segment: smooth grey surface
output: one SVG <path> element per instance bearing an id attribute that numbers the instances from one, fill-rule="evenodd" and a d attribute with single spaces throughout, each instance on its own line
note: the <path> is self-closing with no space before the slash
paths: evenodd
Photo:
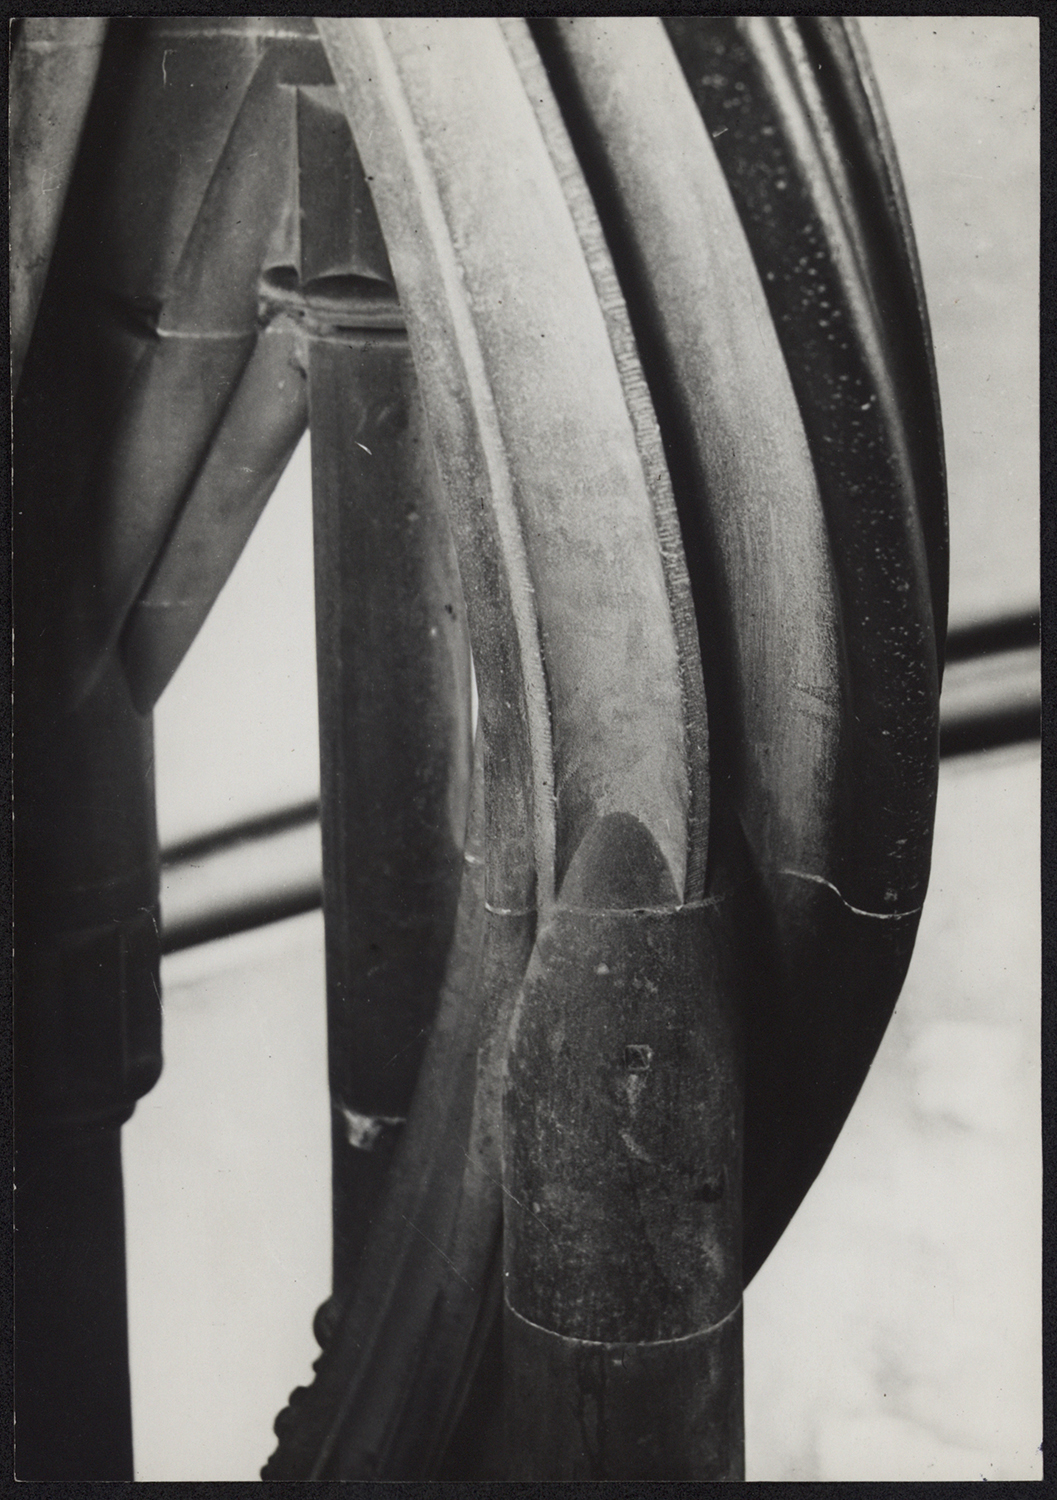
<path id="1" fill-rule="evenodd" d="M 861 20 L 900 159 L 920 255 L 936 352 L 947 453 L 951 528 L 950 626 L 1038 605 L 1038 346 L 1039 128 L 1038 21 L 1030 16 L 873 16 Z"/>
<path id="2" fill-rule="evenodd" d="M 1041 1478 L 1041 1171 L 1039 1030 L 1038 747 L 1030 745 L 944 763 L 941 778 L 932 882 L 908 979 L 864 1089 L 825 1168 L 772 1256 L 745 1294 L 748 1478 L 796 1480 L 1000 1480 Z"/>

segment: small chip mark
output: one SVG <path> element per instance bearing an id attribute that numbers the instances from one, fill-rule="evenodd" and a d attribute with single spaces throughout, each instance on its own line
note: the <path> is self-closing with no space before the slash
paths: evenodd
<path id="1" fill-rule="evenodd" d="M 651 1046 L 643 1044 L 627 1044 L 624 1049 L 624 1068 L 631 1072 L 648 1072 L 652 1063 L 653 1054 Z"/>
<path id="2" fill-rule="evenodd" d="M 620 1138 L 629 1156 L 636 1160 L 651 1166 L 656 1165 L 653 1159 L 641 1146 L 628 1131 L 621 1131 Z"/>
<path id="3" fill-rule="evenodd" d="M 707 1203 L 714 1203 L 719 1201 L 723 1198 L 725 1190 L 725 1173 L 721 1170 L 717 1178 L 713 1179 L 706 1178 L 697 1189 L 694 1194 L 695 1201 Z"/>
<path id="4" fill-rule="evenodd" d="M 371 1151 L 383 1132 L 406 1124 L 404 1117 L 368 1116 L 339 1105 L 344 1120 L 347 1140 L 351 1147 L 365 1151 Z"/>

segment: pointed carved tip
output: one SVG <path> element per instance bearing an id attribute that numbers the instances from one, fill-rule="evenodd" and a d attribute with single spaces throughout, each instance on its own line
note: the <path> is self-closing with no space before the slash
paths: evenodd
<path id="1" fill-rule="evenodd" d="M 626 910 L 679 905 L 680 895 L 668 863 L 653 835 L 635 816 L 624 812 L 604 815 L 592 825 L 580 843 L 568 867 L 559 893 L 563 905 L 601 910 L 609 909 Z"/>

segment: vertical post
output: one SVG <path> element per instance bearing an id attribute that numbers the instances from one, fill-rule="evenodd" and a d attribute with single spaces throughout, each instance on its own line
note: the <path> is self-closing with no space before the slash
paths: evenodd
<path id="1" fill-rule="evenodd" d="M 505 1346 L 508 1477 L 515 1479 L 730 1480 L 743 1478 L 741 1294 L 741 1078 L 738 973 L 731 937 L 730 899 L 678 904 L 668 868 L 647 830 L 633 818 L 617 814 L 601 820 L 585 837 L 563 885 L 557 909 L 538 938 L 514 1029 L 505 1105 Z"/>
<path id="2" fill-rule="evenodd" d="M 335 1291 L 340 1297 L 350 1281 L 411 1097 L 432 1021 L 454 923 L 469 772 L 469 665 L 462 628 L 462 593 L 428 473 L 432 461 L 405 336 L 398 332 L 313 340 L 309 355 L 309 396 L 313 451 L 323 854 L 333 1146 Z"/>
<path id="3" fill-rule="evenodd" d="M 470 659 L 459 573 L 441 502 L 411 355 L 371 203 L 336 94 L 324 88 L 299 91 L 301 268 L 312 446 L 324 888 L 333 1163 L 335 1311 L 348 1294 L 410 1102 L 438 999 L 455 921 L 470 787 Z M 328 1316 L 317 1325 L 325 1341 Z"/>
<path id="4" fill-rule="evenodd" d="M 9 215 L 11 372 L 12 390 L 17 390 L 24 356 L 29 342 L 87 109 L 98 71 L 107 22 L 105 17 L 26 17 L 19 21 L 10 56 Z"/>
<path id="5" fill-rule="evenodd" d="M 15 1342 L 16 1474 L 22 1480 L 129 1480 L 133 1479 L 120 1128 L 138 1098 L 153 1085 L 161 1069 L 158 919 L 158 861 L 154 819 L 151 720 L 135 713 L 121 671 L 113 662 L 90 697 L 75 713 L 56 720 L 16 671 L 15 722 L 15 1022 L 16 1034 Z"/>
<path id="6" fill-rule="evenodd" d="M 14 414 L 15 652 L 14 706 L 15 1314 L 16 1473 L 26 1480 L 133 1480 L 120 1128 L 160 1073 L 159 877 L 150 714 L 138 711 L 112 643 L 131 596 L 111 588 L 116 560 L 132 545 L 145 570 L 172 520 L 167 502 L 179 498 L 181 459 L 193 472 L 202 431 L 169 387 L 144 407 L 128 401 L 156 352 L 189 353 L 190 341 L 157 338 L 151 321 L 181 245 L 174 221 L 187 233 L 258 58 L 256 45 L 221 47 L 214 76 L 185 77 L 180 90 L 166 87 L 163 41 L 149 25 L 135 23 L 110 34 L 95 90 L 85 56 L 70 87 L 91 102 L 19 388 Z M 201 377 L 218 366 L 203 357 L 186 386 L 223 404 L 224 387 Z M 205 114 L 208 128 L 189 138 L 186 123 Z M 224 289 L 218 277 L 200 277 L 211 293 Z M 205 339 L 209 356 L 233 342 Z M 147 475 L 128 453 L 155 461 Z M 252 338 L 256 266 L 250 296 Z"/>

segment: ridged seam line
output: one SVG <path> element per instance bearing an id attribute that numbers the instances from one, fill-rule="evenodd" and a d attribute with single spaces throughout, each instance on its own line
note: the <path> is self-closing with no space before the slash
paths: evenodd
<path id="1" fill-rule="evenodd" d="M 836 895 L 846 909 L 854 914 L 881 921 L 905 919 L 920 915 L 923 908 L 922 904 L 904 911 L 879 912 L 856 907 L 845 898 L 837 886 L 823 876 L 790 868 L 779 868 L 774 873 L 779 876 L 792 878 L 827 887 Z"/>
<path id="2" fill-rule="evenodd" d="M 515 1309 L 504 1294 L 504 1310 L 529 1328 L 561 1343 L 591 1349 L 617 1351 L 660 1350 L 686 1345 L 696 1340 L 703 1340 L 732 1323 L 743 1312 L 743 1299 L 739 1298 L 734 1307 L 726 1314 L 714 1323 L 692 1332 L 672 1339 L 635 1341 L 610 1341 L 586 1339 L 571 1335 L 566 1335 L 530 1320 Z"/>

